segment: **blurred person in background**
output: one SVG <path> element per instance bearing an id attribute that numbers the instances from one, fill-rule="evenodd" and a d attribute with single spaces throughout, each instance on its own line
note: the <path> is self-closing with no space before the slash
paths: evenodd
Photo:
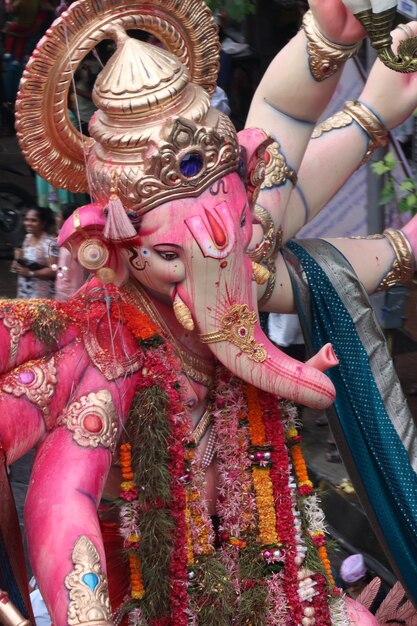
<path id="1" fill-rule="evenodd" d="M 340 575 L 345 591 L 351 598 L 356 599 L 373 579 L 374 575 L 369 570 L 366 565 L 364 557 L 361 553 L 351 555 L 343 560 L 340 567 Z M 381 585 L 376 596 L 373 601 L 369 609 L 371 613 L 375 614 L 387 594 L 387 590 Z"/>
<path id="2" fill-rule="evenodd" d="M 57 263 L 58 257 L 53 231 L 55 224 L 54 215 L 50 209 L 35 206 L 28 209 L 24 218 L 23 223 L 26 234 L 21 248 L 15 250 L 15 258 L 12 264 L 11 270 L 18 274 L 17 289 L 17 298 L 54 298 L 55 271 L 50 266 Z"/>

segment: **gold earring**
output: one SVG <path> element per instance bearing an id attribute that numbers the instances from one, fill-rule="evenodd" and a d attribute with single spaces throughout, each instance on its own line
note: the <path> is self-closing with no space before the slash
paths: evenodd
<path id="1" fill-rule="evenodd" d="M 252 261 L 252 265 L 253 275 L 257 284 L 261 285 L 266 283 L 270 276 L 270 271 L 265 267 L 254 261 Z"/>
<path id="2" fill-rule="evenodd" d="M 86 269 L 92 271 L 97 271 L 105 266 L 109 258 L 109 249 L 104 245 L 100 239 L 87 239 L 79 247 L 77 255 L 80 265 Z"/>
<path id="3" fill-rule="evenodd" d="M 177 294 L 175 297 L 173 304 L 173 308 L 175 316 L 178 321 L 185 329 L 190 331 L 194 330 L 194 321 L 193 321 L 190 309 L 188 307 Z"/>

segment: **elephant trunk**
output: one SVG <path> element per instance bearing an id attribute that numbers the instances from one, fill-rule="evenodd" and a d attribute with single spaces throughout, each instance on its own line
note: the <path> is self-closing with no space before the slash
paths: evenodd
<path id="1" fill-rule="evenodd" d="M 215 333 L 202 334 L 202 341 L 208 344 L 213 353 L 220 362 L 237 376 L 249 383 L 265 391 L 308 407 L 315 409 L 324 409 L 333 403 L 335 396 L 335 389 L 329 378 L 320 371 L 330 368 L 338 363 L 330 344 L 325 345 L 313 358 L 310 364 L 298 361 L 288 356 L 271 343 L 261 329 L 258 321 L 253 328 L 254 338 L 253 349 L 246 351 L 246 346 L 244 342 L 240 345 L 233 337 L 211 342 L 210 339 Z"/>
<path id="2" fill-rule="evenodd" d="M 203 279 L 195 286 L 192 301 L 187 297 L 189 292 L 180 288 L 178 296 L 183 300 L 187 299 L 202 342 L 206 344 L 221 363 L 238 377 L 262 390 L 311 408 L 322 409 L 331 405 L 335 397 L 335 390 L 333 384 L 323 371 L 338 364 L 330 343 L 325 346 L 307 363 L 303 363 L 288 356 L 273 344 L 269 340 L 261 328 L 257 314 L 256 293 L 250 286 L 251 282 L 244 275 L 241 282 L 236 281 L 237 264 L 231 268 L 229 276 L 218 274 L 216 288 L 209 288 Z M 240 274 L 246 265 L 244 261 L 240 267 Z M 225 300 L 220 294 L 230 294 Z"/>

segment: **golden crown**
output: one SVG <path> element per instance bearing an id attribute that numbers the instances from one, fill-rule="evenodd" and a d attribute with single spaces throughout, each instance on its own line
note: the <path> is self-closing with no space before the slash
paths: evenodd
<path id="1" fill-rule="evenodd" d="M 214 90 L 218 67 L 219 45 L 216 26 L 204 0 L 153 0 L 151 13 L 146 0 L 79 0 L 54 23 L 38 46 L 24 74 L 17 106 L 17 131 L 23 152 L 34 169 L 55 186 L 77 191 L 87 191 L 104 206 L 109 198 L 115 173 L 118 181 L 118 194 L 126 210 L 142 213 L 168 200 L 197 195 L 218 178 L 239 168 L 239 151 L 235 129 L 228 118 L 210 106 L 210 93 Z M 98 77 L 92 93 L 97 110 L 89 124 L 90 138 L 82 137 L 69 122 L 67 101 L 74 68 L 99 41 L 108 38 L 115 39 L 117 49 Z M 165 47 L 157 47 L 129 37 L 125 32 L 136 28 L 146 30 L 157 37 Z"/>

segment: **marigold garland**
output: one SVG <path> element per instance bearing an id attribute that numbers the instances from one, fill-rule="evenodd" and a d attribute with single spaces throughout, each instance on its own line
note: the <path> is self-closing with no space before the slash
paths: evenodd
<path id="1" fill-rule="evenodd" d="M 190 566 L 194 563 L 194 554 L 192 537 L 191 532 L 191 515 L 189 505 L 189 496 L 187 493 L 187 505 L 185 513 L 185 517 L 187 530 L 187 565 Z"/>
<path id="2" fill-rule="evenodd" d="M 266 442 L 266 436 L 264 423 L 262 419 L 262 411 L 259 400 L 258 389 L 251 385 L 247 385 L 246 388 L 247 408 L 250 434 L 251 441 L 253 446 L 264 446 Z"/>
<path id="3" fill-rule="evenodd" d="M 266 546 L 279 543 L 278 536 L 276 530 L 276 520 L 274 502 L 274 498 L 269 469 L 253 467 L 252 469 L 254 486 L 259 520 L 259 534 L 262 544 Z"/>
<path id="4" fill-rule="evenodd" d="M 137 340 L 147 340 L 153 337 L 159 333 L 159 329 L 147 316 L 142 313 L 133 305 L 123 302 L 118 302 L 112 305 L 112 314 L 118 320 L 123 322 L 132 333 Z"/>
<path id="5" fill-rule="evenodd" d="M 274 490 L 277 530 L 283 546 L 284 558 L 284 567 L 282 582 L 293 623 L 302 623 L 303 609 L 299 596 L 298 575 L 299 571 L 296 562 L 297 554 L 295 532 L 295 524 L 291 491 L 289 485 L 289 473 L 290 465 L 287 451 L 285 445 L 285 439 L 281 411 L 276 397 L 263 393 L 261 397 L 266 433 L 273 447 L 271 458 L 273 464 L 271 468 L 271 476 Z"/>
<path id="6" fill-rule="evenodd" d="M 288 441 L 290 445 L 290 450 L 297 482 L 298 489 L 300 496 L 309 496 L 313 491 L 313 483 L 309 480 L 307 468 L 300 444 L 301 438 L 296 428 L 292 427 L 287 430 L 286 435 Z M 312 536 L 313 542 L 317 548 L 319 556 L 330 583 L 334 585 L 334 579 L 332 575 L 331 566 L 327 551 L 325 537 L 322 532 L 316 533 L 313 532 Z"/>
<path id="7" fill-rule="evenodd" d="M 306 603 L 299 597 L 294 518 L 292 508 L 293 502 L 288 480 L 291 466 L 285 446 L 285 439 L 277 399 L 250 386 L 245 386 L 228 373 L 216 388 L 217 403 L 215 412 L 220 479 L 220 499 L 219 510 L 233 528 L 224 544 L 223 561 L 228 570 L 224 583 L 238 585 L 247 609 L 252 616 L 251 597 L 256 598 L 255 589 L 265 588 L 265 574 L 269 563 L 262 550 L 259 573 L 239 581 L 240 564 L 247 550 L 257 548 L 242 531 L 253 518 L 251 499 L 256 505 L 258 534 L 263 545 L 283 554 L 278 563 L 281 569 L 268 586 L 283 619 L 285 614 L 296 623 L 302 623 Z M 176 361 L 169 344 L 147 350 L 146 370 L 151 381 L 141 380 L 141 385 L 145 387 L 158 382 L 169 394 L 166 410 L 170 426 L 170 433 L 168 445 L 172 504 L 168 510 L 175 527 L 169 569 L 170 587 L 170 618 L 176 625 L 186 626 L 188 620 L 199 620 L 199 602 L 204 600 L 206 591 L 200 597 L 190 582 L 190 575 L 200 577 L 199 570 L 207 572 L 216 559 L 212 543 L 212 529 L 203 498 L 203 478 L 194 459 L 194 450 L 187 448 L 189 421 L 182 418 L 183 412 L 180 389 L 176 381 Z M 300 446 L 298 433 L 288 431 L 287 438 L 291 452 L 298 493 L 302 495 L 302 487 L 311 487 Z M 126 454 L 121 452 L 120 459 L 122 470 L 122 493 L 128 498 L 136 488 Z M 132 557 L 129 561 L 131 567 L 132 597 L 140 600 L 141 574 L 136 570 L 140 563 Z M 328 558 L 319 533 L 311 531 L 311 538 L 316 545 L 326 573 L 329 567 Z M 324 597 L 312 603 L 318 610 L 316 615 L 327 618 L 328 591 L 323 590 Z M 140 324 L 133 330 L 133 323 L 128 329 L 138 338 L 144 327 L 157 334 L 159 329 Z M 278 624 L 268 609 L 263 619 L 269 624 Z M 126 538 L 131 542 L 140 541 L 140 537 L 133 532 Z M 187 596 L 187 586 L 195 599 L 189 604 Z M 166 618 L 152 618 L 153 626 Z M 125 308 L 120 315 L 126 319 L 129 314 Z M 228 610 L 233 611 L 232 604 L 227 604 Z M 249 513 L 244 522 L 242 513 Z M 231 428 L 234 436 L 227 436 Z"/>
<path id="8" fill-rule="evenodd" d="M 252 469 L 253 482 L 259 519 L 259 535 L 264 546 L 277 545 L 279 540 L 276 528 L 276 518 L 273 488 L 271 480 L 270 469 L 267 467 L 259 467 L 253 466 Z M 265 427 L 262 418 L 262 409 L 259 401 L 258 390 L 249 384 L 246 388 L 247 408 L 250 435 L 252 445 L 258 447 L 265 447 L 266 443 L 266 438 Z"/>
<path id="9" fill-rule="evenodd" d="M 125 501 L 124 510 L 121 514 L 121 520 L 126 519 L 129 521 L 129 528 L 125 527 L 125 533 L 121 528 L 121 532 L 124 537 L 124 544 L 128 551 L 131 590 L 130 592 L 132 599 L 138 600 L 144 598 L 144 589 L 143 585 L 141 563 L 139 558 L 136 553 L 131 551 L 138 547 L 140 539 L 139 529 L 135 524 L 135 511 L 130 502 L 137 497 L 137 491 L 134 481 L 132 480 L 134 476 L 132 466 L 132 446 L 128 443 L 124 443 L 120 445 L 120 462 L 122 478 L 120 497 Z"/>
<path id="10" fill-rule="evenodd" d="M 287 431 L 287 439 L 290 445 L 290 450 L 297 481 L 299 493 L 303 496 L 309 495 L 313 490 L 313 484 L 309 479 L 306 465 L 300 444 L 301 439 L 296 429 L 292 428 Z"/>

